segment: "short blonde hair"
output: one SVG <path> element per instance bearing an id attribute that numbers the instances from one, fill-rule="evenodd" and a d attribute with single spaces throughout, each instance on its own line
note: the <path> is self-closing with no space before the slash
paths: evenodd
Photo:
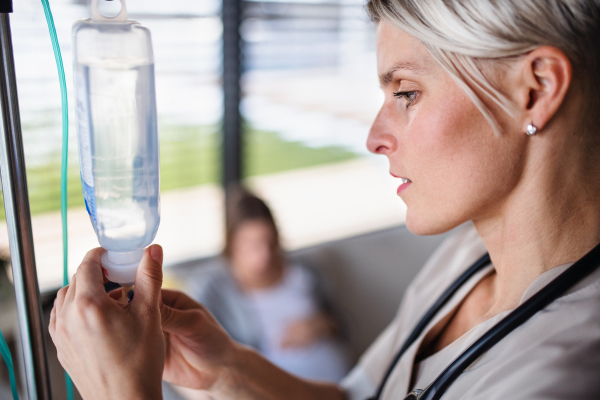
<path id="1" fill-rule="evenodd" d="M 556 47 L 564 53 L 572 63 L 574 75 L 585 79 L 588 96 L 596 106 L 600 103 L 600 0 L 368 0 L 366 7 L 373 21 L 384 21 L 421 41 L 437 61 L 448 71 L 481 111 L 498 134 L 499 128 L 492 114 L 476 93 L 474 89 L 482 92 L 512 116 L 513 104 L 491 84 L 482 69 L 482 61 L 506 59 L 522 55 L 544 45 Z"/>

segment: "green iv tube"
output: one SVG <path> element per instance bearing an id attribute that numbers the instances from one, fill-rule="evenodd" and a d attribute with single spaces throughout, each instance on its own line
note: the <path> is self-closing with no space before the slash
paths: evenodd
<path id="1" fill-rule="evenodd" d="M 62 113 L 62 143 L 61 166 L 61 213 L 63 245 L 63 286 L 67 286 L 69 282 L 68 269 L 68 246 L 67 223 L 67 177 L 68 155 L 68 104 L 65 74 L 61 54 L 54 23 L 48 0 L 41 0 L 44 10 L 48 26 L 57 66 L 61 91 Z M 18 395 L 14 371 L 14 367 L 11 354 L 2 332 L 0 330 L 0 353 L 7 366 L 13 399 L 18 400 Z M 73 385 L 69 375 L 65 372 L 67 395 L 68 400 L 73 400 Z"/>
<path id="2" fill-rule="evenodd" d="M 53 48 L 58 71 L 61 92 L 62 110 L 62 143 L 61 166 L 61 213 L 62 227 L 63 249 L 63 286 L 69 285 L 68 264 L 68 245 L 67 222 L 67 177 L 68 155 L 68 103 L 65 74 L 61 54 L 54 23 L 48 0 L 41 0 L 44 10 L 49 31 Z M 65 376 L 68 400 L 73 400 L 73 385 L 70 376 L 65 372 Z"/>
<path id="3" fill-rule="evenodd" d="M 9 374 L 10 383 L 12 394 L 14 400 L 18 400 L 18 395 L 15 376 L 14 372 L 14 368 L 11 354 L 7 344 L 4 337 L 0 331 L 0 352 L 7 366 Z"/>

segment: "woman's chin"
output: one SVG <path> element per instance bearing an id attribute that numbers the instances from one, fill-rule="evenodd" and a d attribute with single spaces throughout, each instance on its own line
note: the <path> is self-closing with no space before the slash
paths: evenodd
<path id="1" fill-rule="evenodd" d="M 425 217 L 421 215 L 415 215 L 408 210 L 406 217 L 405 224 L 409 231 L 418 236 L 425 236 L 442 234 L 460 225 L 462 223 L 455 223 L 437 218 Z"/>

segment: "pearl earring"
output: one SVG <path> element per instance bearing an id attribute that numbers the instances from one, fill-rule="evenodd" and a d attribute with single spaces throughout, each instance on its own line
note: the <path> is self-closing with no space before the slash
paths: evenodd
<path id="1" fill-rule="evenodd" d="M 536 126 L 531 123 L 529 124 L 528 125 L 526 131 L 527 135 L 532 136 L 536 134 L 538 129 Z"/>

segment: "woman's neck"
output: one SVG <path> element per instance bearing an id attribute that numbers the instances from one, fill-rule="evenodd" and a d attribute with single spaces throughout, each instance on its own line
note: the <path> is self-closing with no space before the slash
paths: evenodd
<path id="1" fill-rule="evenodd" d="M 546 271 L 563 264 L 575 262 L 600 242 L 600 171 L 584 168 L 584 161 L 562 156 L 561 160 L 568 160 L 562 166 L 557 159 L 534 164 L 535 171 L 525 171 L 521 182 L 507 201 L 493 215 L 473 221 L 489 252 L 496 271 L 494 286 L 494 305 L 490 311 L 491 316 L 517 306 L 525 291 L 534 280 Z"/>

